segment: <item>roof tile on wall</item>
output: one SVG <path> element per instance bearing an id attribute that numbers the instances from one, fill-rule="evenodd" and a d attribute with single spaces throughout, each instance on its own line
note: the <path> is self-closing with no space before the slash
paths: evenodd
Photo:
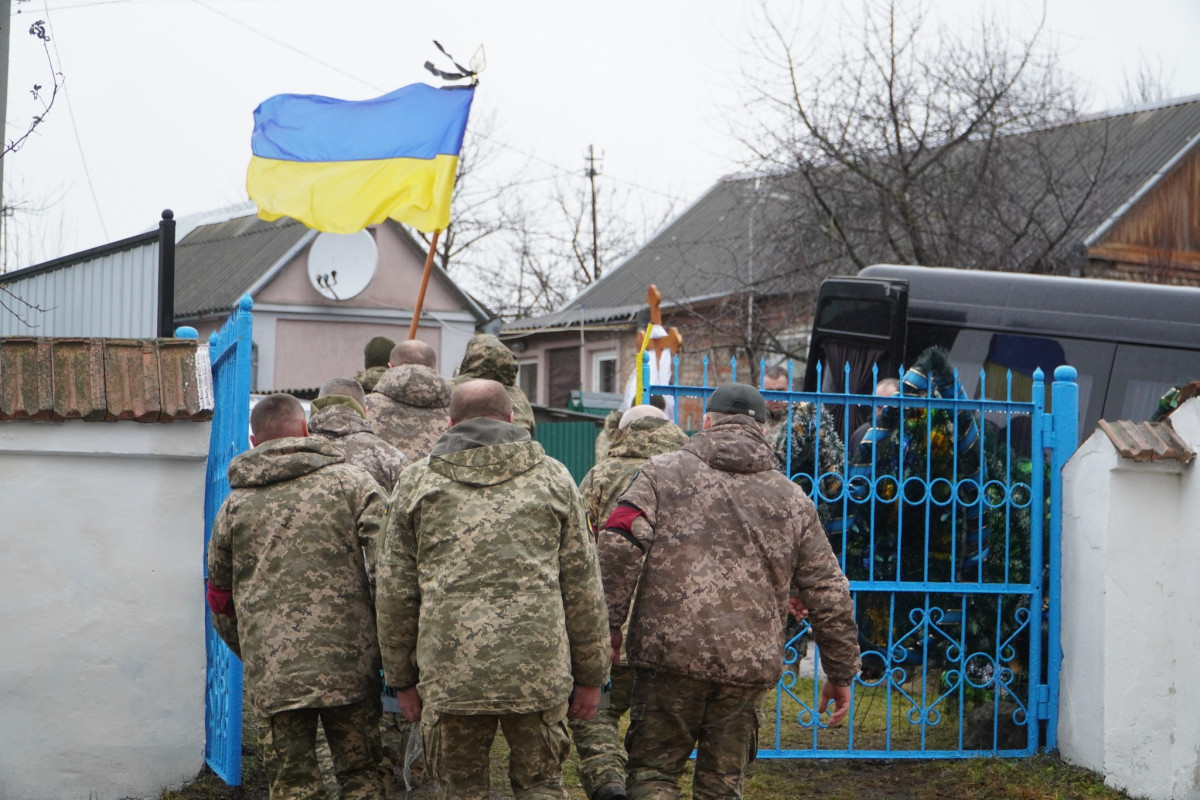
<path id="1" fill-rule="evenodd" d="M 49 340 L 26 337 L 16 337 L 3 340 L 3 345 L 0 349 L 0 378 L 3 382 L 3 389 L 0 393 L 0 420 L 9 419 L 49 420 L 53 418 L 53 398 Z"/>
<path id="2" fill-rule="evenodd" d="M 1173 459 L 1188 465 L 1193 459 L 1195 454 L 1184 440 L 1177 435 L 1169 421 L 1159 422 L 1108 421 L 1100 419 L 1099 427 L 1103 430 L 1122 457 L 1141 462 Z"/>
<path id="3" fill-rule="evenodd" d="M 0 338 L 0 420 L 57 421 L 71 419 L 90 421 L 132 420 L 142 422 L 200 421 L 212 418 L 211 384 L 200 384 L 211 379 L 206 368 L 197 369 L 198 341 L 181 339 L 14 338 Z"/>
<path id="4" fill-rule="evenodd" d="M 53 410 L 55 419 L 83 419 L 89 421 L 103 421 L 107 414 L 107 402 L 104 390 L 104 351 L 103 340 L 93 339 L 55 339 L 52 346 L 53 388 Z"/>
<path id="5" fill-rule="evenodd" d="M 105 388 L 108 404 L 108 415 L 110 419 L 149 422 L 158 421 L 161 408 L 158 362 L 153 344 L 147 340 L 133 340 L 111 339 L 105 342 Z"/>

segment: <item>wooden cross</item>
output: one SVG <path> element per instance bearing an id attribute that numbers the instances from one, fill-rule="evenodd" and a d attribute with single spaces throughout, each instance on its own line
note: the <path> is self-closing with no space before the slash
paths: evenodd
<path id="1" fill-rule="evenodd" d="M 669 350 L 673 353 L 679 354 L 683 341 L 681 335 L 676 327 L 671 327 L 667 332 L 666 336 L 656 339 L 652 339 L 650 346 L 654 351 L 656 355 L 661 355 L 663 350 Z M 663 327 L 660 305 L 662 297 L 656 285 L 650 285 L 647 295 L 647 302 L 649 306 L 651 324 Z"/>

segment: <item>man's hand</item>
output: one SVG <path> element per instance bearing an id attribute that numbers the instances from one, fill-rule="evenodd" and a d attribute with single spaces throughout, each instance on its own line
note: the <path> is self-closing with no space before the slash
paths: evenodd
<path id="1" fill-rule="evenodd" d="M 601 691 L 601 686 L 581 686 L 576 684 L 569 701 L 567 716 L 571 719 L 592 720 L 597 713 Z"/>
<path id="2" fill-rule="evenodd" d="M 787 605 L 788 611 L 795 620 L 802 620 L 806 619 L 808 615 L 808 611 L 800 597 L 792 596 L 788 600 Z"/>
<path id="3" fill-rule="evenodd" d="M 620 652 L 623 639 L 623 635 L 619 629 L 611 634 L 611 646 L 610 659 L 612 665 L 618 665 L 620 658 Z"/>
<path id="4" fill-rule="evenodd" d="M 415 685 L 406 689 L 397 690 L 396 694 L 401 710 L 408 721 L 414 723 L 421 721 L 422 707 L 422 701 Z"/>
<path id="5" fill-rule="evenodd" d="M 837 686 L 827 678 L 821 690 L 821 697 L 818 709 L 819 713 L 824 713 L 832 700 L 834 707 L 831 718 L 827 724 L 831 726 L 837 725 L 850 712 L 851 686 Z"/>

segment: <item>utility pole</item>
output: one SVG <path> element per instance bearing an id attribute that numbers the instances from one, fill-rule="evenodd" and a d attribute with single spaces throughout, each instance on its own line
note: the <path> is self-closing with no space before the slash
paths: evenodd
<path id="1" fill-rule="evenodd" d="M 592 245 L 592 252 L 593 268 L 592 281 L 597 282 L 600 277 L 600 269 L 598 261 L 597 201 L 595 179 L 599 174 L 595 161 L 593 145 L 589 145 L 585 175 L 590 180 L 591 198 Z"/>
<path id="2" fill-rule="evenodd" d="M 6 119 L 10 41 L 10 31 L 12 26 L 11 5 L 11 0 L 0 0 L 0 149 L 6 146 L 7 139 L 6 132 Z M 7 217 L 4 208 L 3 181 L 3 169 L 4 159 L 0 156 L 0 236 L 4 233 L 7 226 L 5 221 Z M 4 271 L 4 265 L 0 265 L 0 271 Z"/>

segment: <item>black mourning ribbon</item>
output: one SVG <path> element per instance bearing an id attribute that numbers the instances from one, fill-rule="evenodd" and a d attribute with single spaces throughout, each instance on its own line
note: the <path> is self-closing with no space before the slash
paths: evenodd
<path id="1" fill-rule="evenodd" d="M 434 40 L 434 44 L 442 54 L 446 56 L 459 71 L 457 72 L 448 72 L 440 70 L 430 61 L 425 61 L 424 68 L 436 76 L 446 80 L 460 80 L 468 78 L 475 78 L 476 72 L 468 69 L 457 62 L 445 49 L 440 43 Z"/>

